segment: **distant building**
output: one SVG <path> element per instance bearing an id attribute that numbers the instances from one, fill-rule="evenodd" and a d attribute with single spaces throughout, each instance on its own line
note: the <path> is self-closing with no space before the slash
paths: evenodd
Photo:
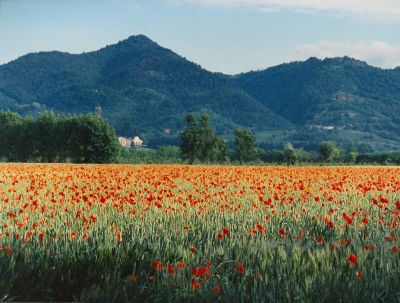
<path id="1" fill-rule="evenodd" d="M 135 136 L 133 140 L 132 141 L 132 142 L 135 147 L 139 147 L 142 146 L 143 142 L 143 140 L 142 140 L 137 136 Z"/>
<path id="2" fill-rule="evenodd" d="M 331 130 L 335 129 L 337 127 L 333 126 L 327 125 L 329 126 L 323 125 L 311 125 L 310 128 L 313 129 Z"/>
<path id="3" fill-rule="evenodd" d="M 137 148 L 141 147 L 143 144 L 143 140 L 142 140 L 137 136 L 136 135 L 133 139 L 131 138 L 122 137 L 118 137 L 118 140 L 122 147 L 129 148 L 133 146 Z"/>
<path id="4" fill-rule="evenodd" d="M 100 105 L 97 105 L 95 108 L 95 114 L 97 117 L 101 117 L 102 115 L 102 109 Z"/>
<path id="5" fill-rule="evenodd" d="M 122 137 L 118 137 L 118 140 L 121 145 L 122 146 L 126 148 L 130 148 L 131 144 L 133 140 L 134 139 Z"/>

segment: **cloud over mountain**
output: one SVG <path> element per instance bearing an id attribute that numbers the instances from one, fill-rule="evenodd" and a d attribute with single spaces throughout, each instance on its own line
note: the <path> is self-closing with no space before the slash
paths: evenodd
<path id="1" fill-rule="evenodd" d="M 324 1 L 318 0 L 170 0 L 179 3 L 214 5 L 233 6 L 250 6 L 259 8 L 268 11 L 278 9 L 308 10 L 323 11 L 332 11 L 340 13 L 348 13 L 356 15 L 367 15 L 379 19 L 385 19 L 396 20 L 396 18 L 400 17 L 400 1 L 396 0 L 322 0 Z"/>

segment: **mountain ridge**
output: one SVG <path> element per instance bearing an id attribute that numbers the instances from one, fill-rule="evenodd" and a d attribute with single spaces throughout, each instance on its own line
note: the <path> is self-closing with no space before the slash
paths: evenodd
<path id="1" fill-rule="evenodd" d="M 100 105 L 105 116 L 122 136 L 140 135 L 153 144 L 177 144 L 177 134 L 183 127 L 183 117 L 188 113 L 200 114 L 207 113 L 219 133 L 231 139 L 234 127 L 248 127 L 255 131 L 262 143 L 278 146 L 288 140 L 305 147 L 305 142 L 331 138 L 348 145 L 355 140 L 347 138 L 349 133 L 361 132 L 365 136 L 372 136 L 378 150 L 400 148 L 395 141 L 400 138 L 399 123 L 392 113 L 400 108 L 400 67 L 393 69 L 382 69 L 371 66 L 365 62 L 346 57 L 320 59 L 316 58 L 279 65 L 258 71 L 252 71 L 231 76 L 220 73 L 213 73 L 160 45 L 143 35 L 136 35 L 95 51 L 73 54 L 58 51 L 31 53 L 0 66 L 0 109 L 16 111 L 23 114 L 35 114 L 46 109 L 58 112 L 83 113 L 93 112 L 95 106 Z M 336 126 L 333 132 L 324 132 L 323 126 Z M 292 135 L 278 135 L 270 136 L 284 130 Z M 166 128 L 173 129 L 172 135 L 162 132 Z M 369 141 L 359 139 L 362 144 Z"/>

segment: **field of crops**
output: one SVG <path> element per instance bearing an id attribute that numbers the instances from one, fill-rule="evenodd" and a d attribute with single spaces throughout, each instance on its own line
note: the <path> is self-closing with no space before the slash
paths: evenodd
<path id="1" fill-rule="evenodd" d="M 189 166 L 70 165 L 4 164 L 0 166 L 0 201 L 1 205 L 0 248 L 0 300 L 34 301 L 132 302 L 400 302 L 400 194 L 400 168 L 302 167 L 257 167 Z"/>

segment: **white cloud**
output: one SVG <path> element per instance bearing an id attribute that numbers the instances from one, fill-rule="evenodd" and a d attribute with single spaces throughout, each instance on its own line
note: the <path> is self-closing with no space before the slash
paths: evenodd
<path id="1" fill-rule="evenodd" d="M 365 15 L 379 19 L 390 19 L 395 20 L 400 17 L 400 0 L 170 0 L 179 3 L 188 3 L 210 5 L 235 6 L 247 6 L 256 7 L 266 11 L 284 8 L 291 9 L 298 11 L 307 10 L 322 11 L 327 10 L 342 13 L 349 13 L 359 15 Z"/>
<path id="2" fill-rule="evenodd" d="M 322 59 L 328 57 L 337 57 L 348 56 L 360 60 L 365 61 L 374 66 L 389 68 L 400 66 L 400 46 L 394 46 L 381 41 L 368 42 L 353 42 L 349 41 L 345 42 L 335 42 L 326 40 L 322 40 L 315 44 L 307 44 L 299 46 L 295 50 L 296 59 L 303 60 L 313 56 Z"/>

